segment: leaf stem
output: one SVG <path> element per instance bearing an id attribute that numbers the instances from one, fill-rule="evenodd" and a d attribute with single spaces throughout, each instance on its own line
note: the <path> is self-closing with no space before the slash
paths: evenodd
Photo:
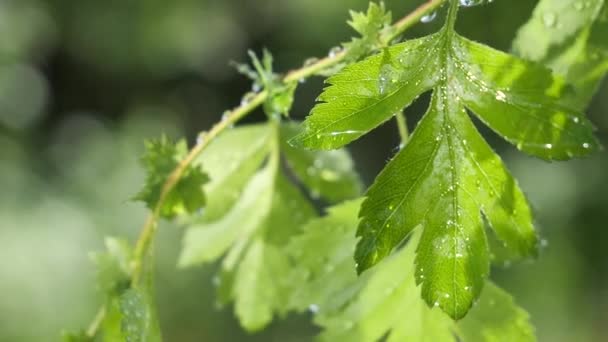
<path id="1" fill-rule="evenodd" d="M 405 116 L 403 112 L 398 112 L 395 116 L 401 140 L 401 145 L 404 146 L 407 142 L 409 139 L 409 132 Z"/>
<path id="2" fill-rule="evenodd" d="M 86 331 L 86 336 L 91 338 L 95 337 L 105 317 L 106 313 L 106 307 L 104 304 L 98 311 L 93 320 L 89 326 Z"/>
<path id="3" fill-rule="evenodd" d="M 263 104 L 269 96 L 267 91 L 259 92 L 247 103 L 233 109 L 225 114 L 220 122 L 216 123 L 210 130 L 199 134 L 199 143 L 193 147 L 187 155 L 172 172 L 163 185 L 159 199 L 154 209 L 148 216 L 142 228 L 138 239 L 135 244 L 134 255 L 132 263 L 132 274 L 131 281 L 132 285 L 138 284 L 141 279 L 144 259 L 145 254 L 151 246 L 157 229 L 157 223 L 162 206 L 168 194 L 177 184 L 185 171 L 200 154 L 209 146 L 210 142 L 228 128 Z M 435 10 L 447 0 L 429 0 L 385 30 L 381 35 L 382 45 L 387 46 L 401 34 L 419 21 L 425 15 Z M 321 59 L 310 65 L 288 72 L 283 79 L 283 83 L 292 83 L 315 75 L 321 71 L 336 65 L 343 61 L 347 55 L 347 51 L 344 50 Z M 100 309 L 87 330 L 87 335 L 92 338 L 96 336 L 105 316 L 105 306 Z"/>
<path id="4" fill-rule="evenodd" d="M 459 0 L 449 0 L 450 3 L 449 6 L 447 17 L 446 25 L 448 29 L 448 34 L 451 36 L 454 31 L 455 24 L 457 16 L 458 10 L 460 6 Z"/>
<path id="5" fill-rule="evenodd" d="M 398 21 L 392 26 L 386 30 L 382 36 L 382 42 L 386 45 L 388 45 L 400 35 L 415 24 L 419 23 L 421 18 L 426 15 L 434 11 L 439 7 L 449 0 L 429 0 L 404 17 Z"/>

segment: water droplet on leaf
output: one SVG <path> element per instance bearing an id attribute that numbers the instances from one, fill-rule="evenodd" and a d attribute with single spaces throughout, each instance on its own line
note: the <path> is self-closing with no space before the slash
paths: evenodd
<path id="1" fill-rule="evenodd" d="M 555 13 L 551 12 L 547 12 L 543 14 L 542 19 L 544 25 L 548 28 L 552 28 L 556 26 L 557 22 L 557 17 Z"/>
<path id="2" fill-rule="evenodd" d="M 435 11 L 432 12 L 427 14 L 422 17 L 421 17 L 420 21 L 423 23 L 427 23 L 431 22 L 436 18 L 437 14 L 437 12 Z"/>

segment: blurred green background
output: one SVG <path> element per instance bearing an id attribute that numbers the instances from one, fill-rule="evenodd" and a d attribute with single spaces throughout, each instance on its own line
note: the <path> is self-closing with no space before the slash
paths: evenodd
<path id="1" fill-rule="evenodd" d="M 120 235 L 134 239 L 146 213 L 140 204 L 128 201 L 144 181 L 137 160 L 143 149 L 143 140 L 164 132 L 173 137 L 185 136 L 191 139 L 221 117 L 222 111 L 235 105 L 252 85 L 229 66 L 229 60 L 245 62 L 247 48 L 258 52 L 265 46 L 274 53 L 277 71 L 299 66 L 308 57 L 325 55 L 331 47 L 350 38 L 347 9 L 365 10 L 366 0 L 128 0 L 1 0 L 0 5 L 0 283 L 0 341 L 58 341 L 61 329 L 77 329 L 89 323 L 102 299 L 95 289 L 93 268 L 88 252 L 102 249 L 104 235 Z M 544 245 L 539 260 L 497 268 L 492 272 L 498 283 L 512 292 L 519 303 L 530 311 L 541 341 L 608 341 L 608 153 L 604 151 L 588 159 L 551 164 L 521 155 L 488 131 L 482 130 L 519 179 L 534 206 Z M 305 314 L 277 321 L 263 333 L 248 335 L 239 328 L 230 308 L 216 308 L 211 266 L 183 271 L 175 268 L 181 233 L 178 227 L 164 224 L 159 235 L 157 288 L 163 334 L 167 341 L 307 341 L 316 331 Z M 536 1 L 512 0 L 462 10 L 457 27 L 462 34 L 507 51 L 518 27 L 527 20 Z M 391 122 L 350 146 L 359 169 L 368 185 L 394 152 L 399 140 L 396 129 Z M 608 84 L 603 85 L 588 112 L 604 145 L 608 144 Z M 293 117 L 304 118 L 323 84 L 314 78 L 299 87 Z M 420 4 L 421 0 L 386 0 L 386 4 L 398 18 Z M 422 98 L 406 111 L 412 127 L 423 112 L 428 98 Z M 411 37 L 435 31 L 442 20 L 417 26 L 406 34 Z M 260 112 L 245 121 L 262 120 Z"/>

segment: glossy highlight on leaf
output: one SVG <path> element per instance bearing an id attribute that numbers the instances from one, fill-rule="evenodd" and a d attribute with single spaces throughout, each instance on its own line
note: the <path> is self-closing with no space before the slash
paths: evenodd
<path id="1" fill-rule="evenodd" d="M 354 216 L 361 201 L 357 200 L 331 207 L 325 217 L 312 220 L 303 229 L 304 233 L 293 238 L 289 246 L 290 254 L 298 267 L 292 271 L 295 282 L 301 284 L 293 294 L 291 303 L 298 310 L 309 309 L 313 314 L 315 323 L 324 329 L 316 340 L 323 341 L 373 341 L 383 339 L 387 341 L 474 341 L 481 342 L 514 341 L 528 342 L 535 341 L 534 330 L 530 324 L 528 314 L 514 303 L 511 297 L 492 283 L 486 285 L 476 305 L 463 320 L 456 322 L 435 307 L 429 307 L 420 297 L 420 289 L 414 281 L 416 271 L 414 266 L 415 248 L 420 238 L 420 229 L 415 230 L 406 246 L 381 262 L 377 267 L 359 276 L 355 275 L 355 263 L 350 254 L 356 242 L 352 235 L 358 222 Z"/>
<path id="2" fill-rule="evenodd" d="M 568 89 L 563 81 L 542 66 L 525 61 L 463 38 L 445 26 L 441 31 L 433 35 L 393 46 L 374 56 L 353 65 L 328 80 L 331 86 L 326 89 L 304 124 L 305 131 L 291 140 L 293 144 L 309 148 L 324 149 L 337 148 L 359 137 L 386 120 L 426 90 L 435 90 L 430 107 L 407 144 L 380 174 L 368 192 L 360 213 L 362 220 L 357 234 L 361 237 L 355 255 L 360 273 L 389 255 L 418 225 L 423 225 L 423 233 L 417 251 L 417 282 L 422 284 L 422 295 L 429 305 L 437 304 L 454 319 L 462 318 L 480 294 L 489 271 L 489 253 L 482 214 L 486 218 L 498 237 L 519 256 L 535 255 L 537 240 L 528 203 L 517 184 L 501 161 L 478 133 L 465 109 L 469 109 L 491 128 L 524 152 L 546 159 L 562 159 L 587 155 L 598 147 L 591 125 L 581 113 L 560 102 L 560 98 Z"/>
<path id="3" fill-rule="evenodd" d="M 556 73 L 565 77 L 574 90 L 564 99 L 569 105 L 582 110 L 587 107 L 608 70 L 608 2 L 601 0 L 582 1 L 576 0 L 564 1 L 544 0 L 539 2 L 531 18 L 519 31 L 513 43 L 513 49 L 518 55 L 547 65 Z M 554 25 L 546 25 L 552 21 Z"/>

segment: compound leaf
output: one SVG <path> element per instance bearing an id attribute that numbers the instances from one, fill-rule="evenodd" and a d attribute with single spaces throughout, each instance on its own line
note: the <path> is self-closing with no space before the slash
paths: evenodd
<path id="1" fill-rule="evenodd" d="M 386 11 L 384 3 L 377 4 L 371 1 L 366 13 L 360 12 L 350 11 L 351 19 L 348 23 L 353 29 L 359 33 L 361 37 L 353 38 L 351 42 L 342 44 L 347 51 L 347 60 L 356 61 L 380 45 L 381 31 L 391 24 L 392 18 L 390 11 Z"/>
<path id="2" fill-rule="evenodd" d="M 222 162 L 225 168 L 208 169 L 212 179 L 216 173 L 220 179 L 215 186 L 229 186 L 230 190 L 209 188 L 209 196 L 215 200 L 229 197 L 226 193 L 240 192 L 240 197 L 211 212 L 211 218 L 205 212 L 201 218 L 196 218 L 186 231 L 179 263 L 183 266 L 191 266 L 212 261 L 224 256 L 219 277 L 218 291 L 222 302 L 234 301 L 236 313 L 245 329 L 252 331 L 259 330 L 271 321 L 275 313 L 283 314 L 287 307 L 286 293 L 289 285 L 286 281 L 288 266 L 285 251 L 285 244 L 291 236 L 299 231 L 300 226 L 316 215 L 312 205 L 294 185 L 285 177 L 280 160 L 281 134 L 277 123 L 270 123 L 264 127 L 250 128 L 232 136 L 239 138 L 227 144 L 232 149 L 249 152 L 234 155 L 222 153 L 223 147 L 218 144 L 211 156 Z M 303 160 L 301 167 L 310 168 L 312 161 Z M 291 168 L 289 157 L 286 165 Z M 262 163 L 264 168 L 257 171 Z M 204 153 L 202 158 L 208 163 Z"/>
<path id="3" fill-rule="evenodd" d="M 491 283 L 486 286 L 476 305 L 463 321 L 455 322 L 435 307 L 429 308 L 420 297 L 420 291 L 414 280 L 416 272 L 413 262 L 421 230 L 417 228 L 407 242 L 406 246 L 384 260 L 375 268 L 357 277 L 354 271 L 355 264 L 350 255 L 356 242 L 352 235 L 358 222 L 353 215 L 361 201 L 351 201 L 329 209 L 327 216 L 310 221 L 304 228 L 302 234 L 292 238 L 289 247 L 291 258 L 299 268 L 292 271 L 295 281 L 301 284 L 292 296 L 292 305 L 299 310 L 308 309 L 314 313 L 314 321 L 324 329 L 317 338 L 322 341 L 371 341 L 383 339 L 387 341 L 454 341 L 460 340 L 476 342 L 511 341 L 536 341 L 526 312 L 515 305 L 510 296 Z"/>
<path id="4" fill-rule="evenodd" d="M 357 234 L 361 237 L 355 255 L 360 273 L 388 255 L 420 224 L 424 227 L 417 253 L 417 282 L 422 284 L 422 295 L 429 305 L 437 304 L 454 319 L 462 319 L 480 293 L 489 270 L 488 246 L 482 216 L 482 212 L 500 239 L 518 255 L 527 256 L 536 253 L 536 239 L 528 204 L 520 189 L 503 164 L 475 129 L 465 110 L 469 108 L 490 127 L 525 152 L 547 159 L 564 159 L 588 154 L 599 146 L 592 134 L 592 127 L 580 112 L 561 103 L 560 97 L 568 90 L 564 82 L 547 69 L 463 38 L 447 27 L 434 35 L 396 45 L 349 67 L 329 79 L 330 85 L 319 98 L 324 102 L 317 105 L 304 123 L 305 131 L 291 140 L 294 144 L 310 148 L 327 149 L 339 147 L 359 137 L 386 120 L 426 90 L 433 88 L 434 92 L 430 107 L 408 143 L 378 177 L 368 192 L 360 213 L 362 219 Z"/>
<path id="5" fill-rule="evenodd" d="M 439 67 L 438 53 L 440 48 L 436 34 L 428 37 L 412 40 L 384 49 L 381 53 L 349 66 L 326 81 L 330 86 L 326 88 L 319 98 L 322 103 L 317 104 L 304 122 L 305 130 L 290 141 L 291 145 L 313 149 L 336 149 L 360 137 L 389 119 L 397 112 L 408 105 L 422 93 L 432 88 L 436 82 L 435 72 Z"/>

